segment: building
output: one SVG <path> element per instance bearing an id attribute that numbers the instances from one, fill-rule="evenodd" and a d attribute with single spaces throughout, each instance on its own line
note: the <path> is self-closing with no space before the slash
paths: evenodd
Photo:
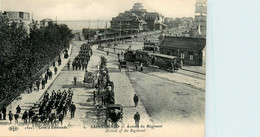
<path id="1" fill-rule="evenodd" d="M 41 20 L 40 23 L 40 27 L 46 27 L 50 24 L 48 23 L 54 23 L 52 19 L 46 19 L 48 18 Z"/>
<path id="2" fill-rule="evenodd" d="M 193 26 L 192 30 L 193 28 L 192 34 L 193 32 L 193 37 L 204 37 L 205 39 L 206 35 L 206 31 L 207 19 L 207 1 L 205 0 L 197 0 L 195 6 L 195 17 L 193 22 Z"/>
<path id="3" fill-rule="evenodd" d="M 112 31 L 119 35 L 126 35 L 141 31 L 143 31 L 145 28 L 146 22 L 144 20 L 134 13 L 132 13 L 129 11 L 125 11 L 124 13 L 120 13 L 117 17 L 112 18 L 111 22 L 111 31 Z"/>
<path id="4" fill-rule="evenodd" d="M 26 32 L 29 33 L 30 28 L 29 26 L 31 22 L 30 17 L 30 13 L 26 12 L 16 11 L 4 11 L 2 14 L 2 15 L 7 17 L 11 22 L 23 23 L 24 28 L 28 31 Z"/>
<path id="5" fill-rule="evenodd" d="M 167 27 L 167 25 L 163 24 L 164 18 L 162 15 L 156 12 L 147 12 L 146 9 L 144 9 L 142 4 L 140 3 L 135 3 L 132 9 L 129 10 L 131 11 L 125 11 L 124 13 L 120 13 L 117 17 L 113 17 L 111 21 L 110 20 L 111 26 L 111 31 L 117 34 L 118 35 L 126 35 L 131 34 L 137 32 L 149 30 L 156 30 L 163 29 Z"/>
<path id="6" fill-rule="evenodd" d="M 206 39 L 202 38 L 183 37 L 177 37 L 169 36 L 165 36 L 162 42 L 160 43 L 159 48 L 160 53 L 163 54 L 169 55 L 176 56 L 180 57 L 182 59 L 183 65 L 189 65 L 202 66 L 204 63 L 205 52 L 203 52 L 205 49 L 206 43 Z"/>
<path id="7" fill-rule="evenodd" d="M 163 24 L 164 19 L 163 19 L 164 17 L 160 14 L 156 12 L 149 12 L 145 14 L 144 19 L 147 24 L 148 28 L 148 30 L 153 31 L 151 30 L 156 30 L 165 29 L 167 25 Z"/>
<path id="8" fill-rule="evenodd" d="M 146 8 L 145 10 L 142 4 L 143 3 L 135 3 L 133 7 L 130 11 L 132 13 L 136 14 L 137 16 L 144 17 L 144 15 L 147 13 Z"/>

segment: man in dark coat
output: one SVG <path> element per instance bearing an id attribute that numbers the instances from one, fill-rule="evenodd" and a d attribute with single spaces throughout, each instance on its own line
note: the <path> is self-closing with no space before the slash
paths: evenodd
<path id="1" fill-rule="evenodd" d="M 27 122 L 28 115 L 27 110 L 23 113 L 22 119 L 24 120 L 24 123 L 28 123 Z"/>
<path id="2" fill-rule="evenodd" d="M 74 103 L 73 105 L 73 101 L 70 108 L 71 114 L 71 119 L 74 118 L 74 113 L 75 115 L 76 107 Z"/>
<path id="3" fill-rule="evenodd" d="M 96 94 L 94 90 L 93 95 L 93 99 L 95 105 L 96 103 Z"/>
<path id="4" fill-rule="evenodd" d="M 7 112 L 6 107 L 4 104 L 2 111 L 3 115 L 3 120 L 6 120 L 6 110 Z"/>
<path id="5" fill-rule="evenodd" d="M 58 70 L 56 66 L 54 68 L 55 75 L 56 75 Z"/>
<path id="6" fill-rule="evenodd" d="M 42 89 L 46 88 L 45 87 L 45 79 L 42 79 Z"/>
<path id="7" fill-rule="evenodd" d="M 9 111 L 9 115 L 8 113 L 10 123 L 11 123 L 13 119 L 13 115 L 11 111 Z"/>
<path id="8" fill-rule="evenodd" d="M 58 66 L 62 65 L 61 64 L 61 58 L 59 56 L 58 62 Z"/>
<path id="9" fill-rule="evenodd" d="M 33 109 L 32 111 L 32 107 L 29 111 L 29 123 L 31 119 L 34 114 Z"/>
<path id="10" fill-rule="evenodd" d="M 135 123 L 136 127 L 139 127 L 140 115 L 137 111 L 136 114 L 134 116 Z"/>
<path id="11" fill-rule="evenodd" d="M 16 107 L 16 113 L 18 113 L 18 115 L 21 111 L 21 109 L 19 105 Z"/>
<path id="12" fill-rule="evenodd" d="M 62 126 L 63 123 L 63 120 L 64 118 L 63 114 L 59 114 L 59 120 Z"/>
<path id="13" fill-rule="evenodd" d="M 36 80 L 36 83 L 37 91 L 39 91 L 40 85 L 40 81 L 38 80 Z"/>
<path id="14" fill-rule="evenodd" d="M 138 104 L 139 99 L 137 95 L 135 93 L 133 98 L 135 105 L 135 108 Z"/>
<path id="15" fill-rule="evenodd" d="M 19 124 L 18 123 L 19 114 L 17 112 L 14 116 L 15 120 L 15 123 Z"/>

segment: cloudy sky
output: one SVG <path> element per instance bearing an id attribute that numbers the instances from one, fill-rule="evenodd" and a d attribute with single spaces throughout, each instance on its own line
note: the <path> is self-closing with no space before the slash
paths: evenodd
<path id="1" fill-rule="evenodd" d="M 139 2 L 143 3 L 144 8 L 149 12 L 155 11 L 160 13 L 166 17 L 193 17 L 195 10 L 195 4 L 196 0 L 1 0 L 1 11 L 26 11 L 31 13 L 33 12 L 34 19 L 38 19 L 39 20 L 45 18 L 49 18 L 53 19 L 57 16 L 58 20 L 78 20 L 99 19 L 108 20 L 122 12 L 126 10 L 130 10 L 135 2 Z"/>

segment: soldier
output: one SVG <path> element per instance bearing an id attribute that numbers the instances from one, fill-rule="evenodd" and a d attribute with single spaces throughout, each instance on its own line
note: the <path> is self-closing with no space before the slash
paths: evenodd
<path id="1" fill-rule="evenodd" d="M 9 111 L 9 115 L 8 113 L 10 123 L 11 123 L 13 119 L 13 115 L 11 111 Z"/>
<path id="2" fill-rule="evenodd" d="M 27 120 L 28 114 L 26 109 L 25 112 L 23 114 L 22 118 L 24 121 L 24 123 L 27 123 Z"/>
<path id="3" fill-rule="evenodd" d="M 135 108 L 138 104 L 139 99 L 137 95 L 135 93 L 133 98 L 135 105 Z"/>
<path id="4" fill-rule="evenodd" d="M 17 112 L 14 116 L 15 120 L 15 123 L 19 124 L 18 123 L 19 114 Z"/>
<path id="5" fill-rule="evenodd" d="M 16 113 L 18 113 L 18 115 L 21 111 L 21 109 L 19 105 L 16 107 Z"/>
<path id="6" fill-rule="evenodd" d="M 62 126 L 63 122 L 62 124 L 64 118 L 63 114 L 59 114 L 59 120 Z"/>
<path id="7" fill-rule="evenodd" d="M 137 111 L 135 115 L 134 114 L 135 126 L 138 127 L 139 127 L 140 115 Z"/>
<path id="8" fill-rule="evenodd" d="M 73 101 L 70 108 L 71 114 L 71 119 L 74 118 L 75 110 L 76 112 L 76 107 L 73 103 Z"/>
<path id="9" fill-rule="evenodd" d="M 30 108 L 29 113 L 29 123 L 31 119 L 34 114 L 33 110 L 31 109 L 33 108 Z"/>

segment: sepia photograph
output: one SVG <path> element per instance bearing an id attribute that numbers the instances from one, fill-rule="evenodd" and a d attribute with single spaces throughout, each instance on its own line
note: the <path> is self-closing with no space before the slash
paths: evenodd
<path id="1" fill-rule="evenodd" d="M 207 0 L 0 0 L 0 103 L 0 136 L 126 136 L 135 136 L 148 137 L 152 136 L 189 137 L 204 137 L 205 127 L 205 99 L 206 63 Z"/>

